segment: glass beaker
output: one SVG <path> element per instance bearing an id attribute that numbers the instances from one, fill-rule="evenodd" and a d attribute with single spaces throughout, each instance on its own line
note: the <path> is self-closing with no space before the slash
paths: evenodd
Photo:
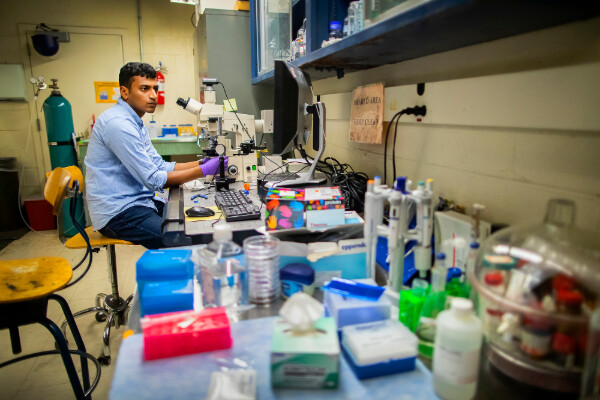
<path id="1" fill-rule="evenodd" d="M 279 264 L 279 238 L 268 236 L 254 236 L 244 240 L 243 245 L 244 250 L 245 266 L 248 273 L 249 285 L 249 297 L 250 303 L 260 305 L 267 305 L 277 299 L 280 293 Z"/>

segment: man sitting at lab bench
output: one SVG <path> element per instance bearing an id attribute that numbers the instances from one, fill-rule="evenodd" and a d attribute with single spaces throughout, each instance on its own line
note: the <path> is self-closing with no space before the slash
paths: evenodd
<path id="1" fill-rule="evenodd" d="M 86 173 L 86 201 L 94 228 L 107 237 L 122 239 L 153 249 L 163 247 L 161 227 L 164 200 L 154 194 L 158 191 L 162 193 L 164 188 L 185 183 L 204 176 L 216 174 L 219 166 L 218 158 L 207 159 L 185 163 L 165 162 L 156 151 L 151 143 L 148 132 L 141 118 L 146 113 L 152 113 L 156 110 L 158 85 L 156 79 L 156 72 L 149 64 L 134 62 L 130 62 L 122 67 L 119 74 L 120 95 L 117 104 L 101 114 L 94 126 L 85 159 Z"/>

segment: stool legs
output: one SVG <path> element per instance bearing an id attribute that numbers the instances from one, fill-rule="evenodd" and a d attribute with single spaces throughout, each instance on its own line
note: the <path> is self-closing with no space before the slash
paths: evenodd
<path id="1" fill-rule="evenodd" d="M 48 298 L 56 301 L 60 306 L 66 319 L 76 344 L 78 350 L 85 353 L 86 349 L 72 313 L 65 299 L 55 294 L 51 294 Z M 87 359 L 84 357 L 80 357 L 81 364 L 82 378 L 85 392 L 89 389 L 90 385 L 89 378 L 89 373 Z M 64 343 L 66 345 L 66 340 L 63 332 L 61 332 Z"/>
<path id="2" fill-rule="evenodd" d="M 100 293 L 96 295 L 95 300 L 96 306 L 74 313 L 75 317 L 94 312 L 96 313 L 96 319 L 98 322 L 107 321 L 104 329 L 102 341 L 103 351 L 98 360 L 103 365 L 109 365 L 111 361 L 111 354 L 109 340 L 111 327 L 114 326 L 117 330 L 121 325 L 126 324 L 126 317 L 133 295 L 125 299 L 119 296 L 115 244 L 106 246 L 108 266 L 108 273 L 111 286 L 111 294 Z M 63 333 L 66 332 L 66 320 L 61 326 Z"/>

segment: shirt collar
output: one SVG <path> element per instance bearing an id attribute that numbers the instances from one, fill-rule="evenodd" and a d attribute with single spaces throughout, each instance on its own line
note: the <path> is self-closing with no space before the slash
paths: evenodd
<path id="1" fill-rule="evenodd" d="M 130 114 L 134 119 L 140 128 L 141 127 L 143 126 L 143 121 L 131 107 L 128 103 L 126 103 L 120 96 L 117 100 L 117 104 L 118 104 L 124 108 L 128 114 Z"/>

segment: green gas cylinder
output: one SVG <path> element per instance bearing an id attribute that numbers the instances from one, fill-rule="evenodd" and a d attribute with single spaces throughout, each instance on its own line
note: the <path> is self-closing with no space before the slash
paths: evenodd
<path id="1" fill-rule="evenodd" d="M 52 85 L 48 86 L 53 89 L 50 96 L 45 100 L 42 106 L 45 118 L 51 165 L 52 170 L 58 167 L 65 167 L 73 165 L 77 165 L 77 159 L 76 152 L 72 138 L 74 130 L 71 105 L 67 99 L 62 96 L 57 83 L 57 79 L 52 79 Z M 63 227 L 65 237 L 71 237 L 78 233 L 69 215 L 69 201 L 63 202 Z M 76 199 L 76 220 L 85 228 L 85 215 L 83 211 L 83 199 Z"/>
<path id="2" fill-rule="evenodd" d="M 59 90 L 56 79 L 52 79 L 53 83 L 50 87 L 53 88 L 51 94 L 43 103 L 43 110 L 45 118 L 49 149 L 51 164 L 51 168 L 64 167 L 72 165 L 77 165 L 76 153 L 72 137 L 74 130 L 71 105 L 66 98 L 64 98 Z"/>

